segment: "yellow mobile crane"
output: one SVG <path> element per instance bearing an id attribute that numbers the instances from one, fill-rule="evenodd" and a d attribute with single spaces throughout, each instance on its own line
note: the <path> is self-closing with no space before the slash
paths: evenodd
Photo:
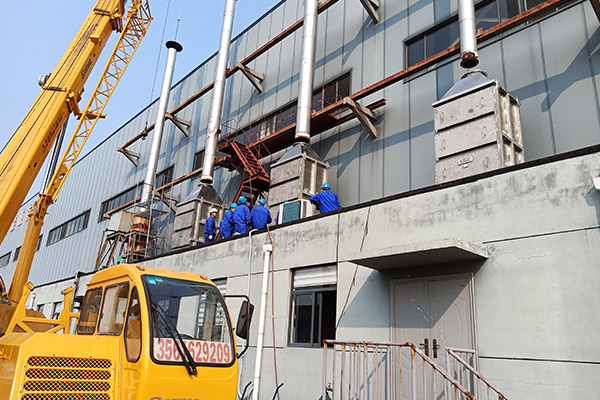
<path id="1" fill-rule="evenodd" d="M 54 200 L 97 120 L 104 117 L 103 109 L 151 21 L 147 1 L 133 0 L 126 17 L 124 13 L 124 0 L 98 0 L 56 68 L 43 84 L 42 91 L 22 123 L 0 156 L 0 240 L 4 238 L 10 225 L 42 165 L 59 131 L 71 112 L 79 117 L 79 122 L 48 186 L 30 213 L 24 240 L 9 291 L 1 284 L 2 297 L 0 307 L 0 399 L 20 400 L 49 399 L 63 400 L 154 399 L 180 398 L 193 399 L 235 398 L 237 385 L 237 349 L 229 314 L 222 295 L 210 280 L 197 274 L 125 264 L 98 272 L 92 277 L 82 303 L 80 313 L 71 312 L 72 288 L 65 290 L 63 311 L 57 319 L 49 319 L 24 307 L 32 287 L 27 281 L 34 252 L 47 208 Z M 85 109 L 80 110 L 78 104 L 87 78 L 112 31 L 121 33 L 108 63 Z M 235 333 L 246 340 L 253 307 L 246 300 L 243 304 Z M 69 335 L 71 318 L 78 318 L 74 335 Z"/>

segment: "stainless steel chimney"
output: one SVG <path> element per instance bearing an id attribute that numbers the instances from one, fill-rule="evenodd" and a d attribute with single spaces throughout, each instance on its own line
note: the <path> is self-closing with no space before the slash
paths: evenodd
<path id="1" fill-rule="evenodd" d="M 215 78 L 211 103 L 205 145 L 205 153 L 201 181 L 202 183 L 213 184 L 214 165 L 217 147 L 219 130 L 224 94 L 227 64 L 228 62 L 235 6 L 236 0 L 227 0 L 225 7 L 217 64 L 215 68 Z"/>
<path id="2" fill-rule="evenodd" d="M 318 0 L 305 0 L 305 14 L 304 19 L 301 64 L 299 84 L 299 93 L 297 107 L 297 115 L 295 137 L 296 142 L 310 142 L 310 127 L 312 104 L 312 90 L 314 73 L 317 21 Z"/>
<path id="3" fill-rule="evenodd" d="M 477 50 L 476 29 L 474 3 L 473 0 L 459 0 L 459 26 L 460 34 L 461 56 L 461 67 L 466 69 L 473 68 L 479 64 Z"/>
<path id="4" fill-rule="evenodd" d="M 151 201 L 154 189 L 156 172 L 160 150 L 166 111 L 169 97 L 173 74 L 175 64 L 176 54 L 184 49 L 178 42 L 173 41 L 169 41 L 165 44 L 168 49 L 167 61 L 158 108 L 151 151 L 148 163 L 147 172 L 143 185 L 141 199 L 141 204 L 143 208 L 147 208 Z"/>

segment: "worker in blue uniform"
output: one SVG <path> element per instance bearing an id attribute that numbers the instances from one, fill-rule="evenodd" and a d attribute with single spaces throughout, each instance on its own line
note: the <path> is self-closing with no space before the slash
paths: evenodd
<path id="1" fill-rule="evenodd" d="M 338 196 L 330 190 L 330 186 L 327 182 L 322 185 L 322 191 L 314 196 L 310 197 L 309 201 L 317 207 L 321 214 L 340 209 L 341 207 Z"/>
<path id="2" fill-rule="evenodd" d="M 234 214 L 234 234 L 243 234 L 248 232 L 248 228 L 251 222 L 250 210 L 246 204 L 247 200 L 244 196 L 240 196 L 238 200 L 238 206 Z"/>
<path id="3" fill-rule="evenodd" d="M 204 229 L 205 243 L 207 243 L 215 240 L 217 236 L 216 222 L 215 218 L 217 217 L 218 211 L 215 207 L 210 210 L 210 216 L 207 218 Z"/>
<path id="4" fill-rule="evenodd" d="M 220 236 L 223 238 L 227 238 L 232 236 L 234 231 L 234 214 L 237 204 L 231 202 L 230 209 L 225 212 L 224 217 L 220 225 Z"/>
<path id="5" fill-rule="evenodd" d="M 264 206 L 266 202 L 265 199 L 262 198 L 258 200 L 259 204 L 254 206 L 250 214 L 251 216 L 251 225 L 253 229 L 261 229 L 265 227 L 272 222 L 271 214 L 268 209 Z"/>

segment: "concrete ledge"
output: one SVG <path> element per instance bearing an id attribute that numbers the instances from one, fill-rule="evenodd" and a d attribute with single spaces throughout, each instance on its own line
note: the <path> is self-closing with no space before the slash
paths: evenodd
<path id="1" fill-rule="evenodd" d="M 340 261 L 350 262 L 377 270 L 386 270 L 409 267 L 466 261 L 481 260 L 488 258 L 488 250 L 482 245 L 475 244 L 458 238 L 446 238 L 442 239 L 376 249 L 346 254 Z"/>

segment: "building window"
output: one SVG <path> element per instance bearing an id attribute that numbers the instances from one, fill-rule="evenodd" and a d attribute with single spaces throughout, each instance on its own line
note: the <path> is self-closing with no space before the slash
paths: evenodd
<path id="1" fill-rule="evenodd" d="M 324 339 L 335 339 L 336 293 L 336 266 L 331 266 L 298 269 L 294 271 L 293 276 L 291 303 L 290 332 L 289 341 L 290 345 L 313 347 L 321 347 Z"/>
<path id="2" fill-rule="evenodd" d="M 63 302 L 55 302 L 53 305 L 53 310 L 52 314 L 51 319 L 58 319 L 63 308 Z"/>
<path id="3" fill-rule="evenodd" d="M 10 257 L 11 253 L 10 252 L 0 257 L 0 268 L 5 266 L 9 264 L 10 260 Z"/>
<path id="4" fill-rule="evenodd" d="M 197 152 L 194 157 L 192 170 L 194 171 L 199 169 L 203 167 L 204 157 L 205 151 L 203 150 L 198 152 Z"/>
<path id="5" fill-rule="evenodd" d="M 15 251 L 15 253 L 14 251 L 13 261 L 17 261 L 20 253 L 21 247 L 18 247 Z"/>
<path id="6" fill-rule="evenodd" d="M 252 143 L 289 126 L 296 122 L 297 106 L 296 101 L 283 107 L 241 129 L 228 132 L 224 136 L 230 139 L 234 139 L 238 142 L 248 144 Z M 318 111 L 329 106 L 339 101 L 350 94 L 350 74 L 346 74 L 338 78 L 319 87 L 313 91 L 312 108 L 314 111 Z"/>
<path id="7" fill-rule="evenodd" d="M 84 213 L 49 231 L 48 235 L 47 246 L 48 246 L 74 234 L 86 229 L 88 224 L 89 219 L 90 209 Z"/>
<path id="8" fill-rule="evenodd" d="M 174 166 L 170 166 L 170 167 L 156 174 L 155 183 L 155 188 L 159 188 L 168 184 L 172 182 L 173 180 Z"/>
<path id="9" fill-rule="evenodd" d="M 141 196 L 142 189 L 142 185 L 140 184 L 130 188 L 123 192 L 103 202 L 100 207 L 100 211 L 98 219 L 98 222 L 105 220 L 110 218 L 104 215 L 109 211 L 113 210 L 123 205 L 134 201 L 137 197 Z"/>
<path id="10" fill-rule="evenodd" d="M 36 250 L 35 250 L 36 252 L 40 249 L 43 237 L 43 235 L 40 235 L 38 239 L 37 245 L 36 246 Z"/>
<path id="11" fill-rule="evenodd" d="M 446 49 L 459 42 L 459 33 L 458 16 L 454 16 L 431 29 L 421 34 L 406 41 L 406 67 L 411 66 Z M 475 7 L 476 29 L 487 30 L 539 4 L 539 0 L 535 1 L 519 0 L 489 0 L 478 3 Z"/>

